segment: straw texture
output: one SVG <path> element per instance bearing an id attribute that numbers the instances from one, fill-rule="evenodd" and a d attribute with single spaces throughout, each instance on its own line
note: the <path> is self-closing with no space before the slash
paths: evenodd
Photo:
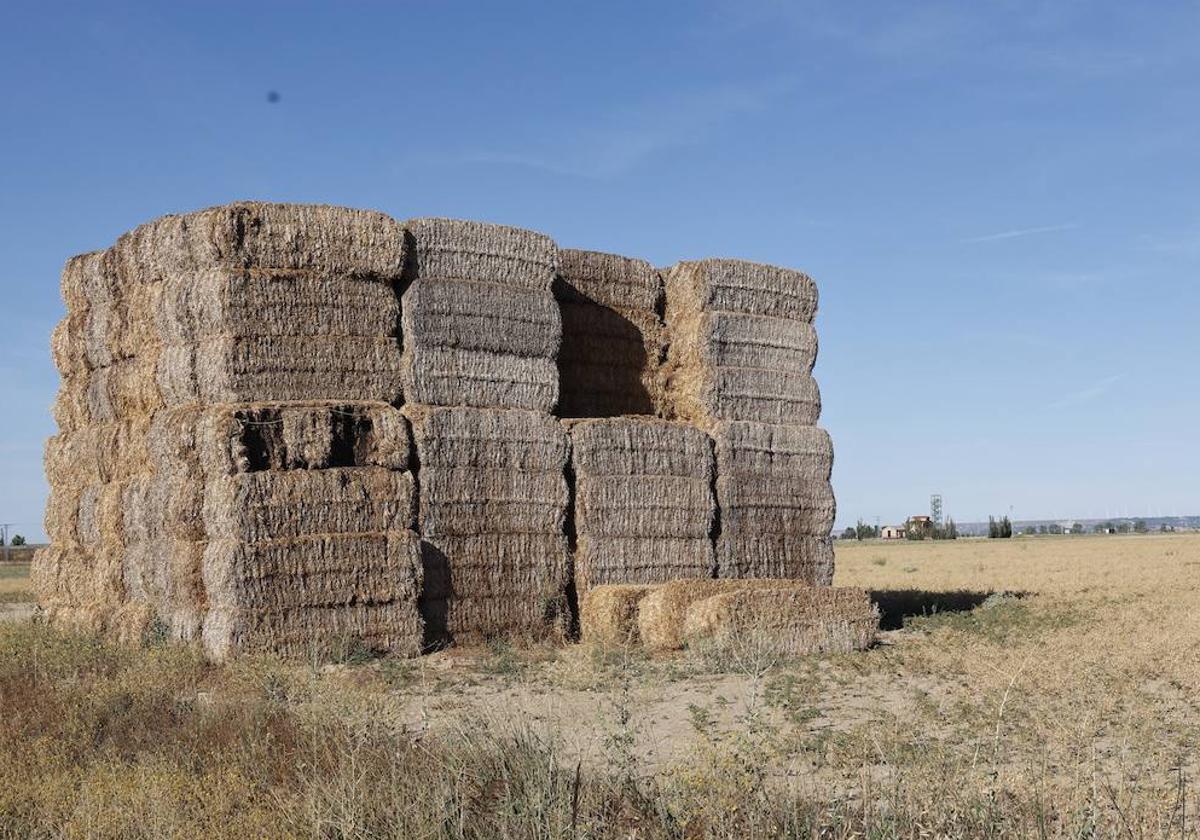
<path id="1" fill-rule="evenodd" d="M 656 651 L 679 650 L 684 644 L 685 621 L 689 607 L 693 604 L 716 595 L 744 590 L 773 589 L 808 589 L 808 585 L 799 581 L 757 580 L 681 580 L 668 582 L 655 587 L 640 600 L 637 620 L 639 637 L 645 648 Z"/>

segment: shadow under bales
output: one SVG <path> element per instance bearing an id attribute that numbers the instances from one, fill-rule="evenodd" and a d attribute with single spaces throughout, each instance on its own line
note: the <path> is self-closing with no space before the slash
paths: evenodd
<path id="1" fill-rule="evenodd" d="M 980 607 L 992 595 L 1000 595 L 1010 598 L 1024 598 L 1028 593 L 1022 592 L 1005 592 L 962 590 L 934 591 L 911 589 L 872 590 L 869 595 L 878 606 L 881 614 L 880 629 L 885 630 L 903 629 L 906 619 L 944 613 L 968 612 Z"/>

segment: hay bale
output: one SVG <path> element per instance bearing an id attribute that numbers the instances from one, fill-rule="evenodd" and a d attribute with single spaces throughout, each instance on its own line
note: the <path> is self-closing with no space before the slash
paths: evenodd
<path id="1" fill-rule="evenodd" d="M 797 581 L 765 580 L 675 580 L 656 586 L 640 602 L 637 621 L 639 636 L 645 648 L 656 651 L 676 650 L 684 645 L 684 624 L 688 607 L 694 603 L 719 594 L 747 589 L 776 589 L 807 588 L 807 584 Z"/>
<path id="2" fill-rule="evenodd" d="M 336 468 L 323 470 L 249 472 L 217 477 L 206 482 L 204 520 L 209 539 L 224 538 L 252 542 L 324 534 L 341 534 L 406 530 L 413 524 L 414 488 L 412 474 L 376 468 Z"/>
<path id="3" fill-rule="evenodd" d="M 834 555 L 831 537 L 827 535 L 788 535 L 735 533 L 723 529 L 716 542 L 716 558 L 717 576 L 724 579 L 747 578 L 780 578 L 793 579 L 819 586 L 831 586 L 834 570 Z"/>
<path id="4" fill-rule="evenodd" d="M 137 228 L 119 238 L 112 252 L 126 283 L 152 283 L 168 277 L 220 266 L 286 270 L 314 270 L 360 277 L 399 278 L 405 264 L 407 243 L 401 225 L 383 213 L 322 205 L 280 204 L 260 202 L 238 202 L 186 214 L 165 216 Z"/>
<path id="5" fill-rule="evenodd" d="M 454 348 L 523 357 L 552 358 L 559 349 L 561 330 L 561 317 L 553 296 L 544 290 L 533 290 L 501 283 L 431 278 L 419 280 L 408 287 L 403 297 L 403 334 L 406 345 L 422 348 Z"/>
<path id="6" fill-rule="evenodd" d="M 683 638 L 688 646 L 703 641 L 724 645 L 737 644 L 739 639 L 754 638 L 767 643 L 780 654 L 794 656 L 824 653 L 848 653 L 869 648 L 874 641 L 880 618 L 878 609 L 864 590 L 848 588 L 814 587 L 810 588 L 755 588 L 724 592 L 692 603 L 687 607 L 683 628 Z"/>
<path id="7" fill-rule="evenodd" d="M 575 583 L 580 593 L 595 585 L 618 583 L 654 583 L 678 578 L 711 577 L 716 566 L 710 536 L 715 520 L 715 505 L 712 490 L 713 456 L 711 440 L 699 429 L 656 419 L 627 417 L 565 422 L 571 437 L 575 492 L 574 527 L 577 537 Z"/>
<path id="8" fill-rule="evenodd" d="M 48 482 L 53 487 L 80 487 L 86 485 L 128 480 L 145 472 L 148 467 L 149 454 L 148 445 L 149 417 L 142 415 L 106 424 L 89 424 L 76 431 L 63 431 L 47 440 L 44 450 L 44 467 Z"/>
<path id="9" fill-rule="evenodd" d="M 400 327 L 400 301 L 391 276 L 357 276 L 322 270 L 306 271 L 221 267 L 168 276 L 164 281 L 158 321 L 161 342 L 171 344 L 193 344 L 211 336 L 398 336 Z"/>
<path id="10" fill-rule="evenodd" d="M 811 322 L 817 310 L 818 296 L 816 285 L 810 277 L 802 272 L 779 267 L 732 259 L 706 259 L 699 261 L 684 261 L 672 266 L 666 273 L 666 304 L 669 322 L 671 309 L 698 311 L 723 311 L 775 317 L 804 322 Z"/>
<path id="11" fill-rule="evenodd" d="M 817 426 L 776 425 L 767 423 L 734 421 L 720 424 L 713 431 L 718 472 L 722 477 L 751 476 L 805 479 L 817 482 L 830 480 L 833 458 L 832 442 L 827 431 Z"/>
<path id="12" fill-rule="evenodd" d="M 836 515 L 836 503 L 830 482 L 762 476 L 723 475 L 716 480 L 716 494 L 721 514 L 722 531 L 734 534 L 760 534 L 828 536 Z"/>
<path id="13" fill-rule="evenodd" d="M 618 584 L 596 586 L 581 594 L 579 605 L 579 622 L 581 639 L 586 642 L 601 645 L 622 646 L 636 644 L 638 640 L 637 618 L 639 605 L 643 598 L 652 591 L 652 587 L 645 585 Z"/>
<path id="14" fill-rule="evenodd" d="M 712 578 L 717 570 L 713 543 L 707 535 L 697 538 L 649 537 L 645 536 L 625 537 L 585 533 L 576 539 L 574 578 L 577 592 L 584 593 L 596 586 L 626 583 L 633 584 L 653 584 L 682 579 Z"/>
<path id="15" fill-rule="evenodd" d="M 812 425 L 820 415 L 820 393 L 810 374 L 816 353 L 816 336 L 810 325 L 816 308 L 816 289 L 810 278 L 799 272 L 731 260 L 709 260 L 679 264 L 667 276 L 665 318 L 671 343 L 663 372 L 671 415 L 707 426 L 719 420 L 754 420 L 770 423 Z"/>
<path id="16" fill-rule="evenodd" d="M 417 601 L 421 578 L 418 536 L 410 530 L 395 530 L 379 533 L 323 534 L 297 539 L 269 540 L 253 544 L 223 539 L 211 542 L 204 553 L 203 576 L 210 603 L 201 634 L 208 653 L 219 660 L 235 652 L 263 650 L 303 656 L 315 651 L 327 656 L 330 644 L 357 643 L 378 651 L 412 656 L 419 652 L 424 631 Z"/>
<path id="17" fill-rule="evenodd" d="M 206 403 L 241 403 L 291 401 L 358 401 L 397 402 L 401 391 L 401 353 L 397 339 L 386 336 L 245 336 L 215 335 L 201 345 L 173 345 L 163 348 L 158 367 L 158 385 L 167 404 L 176 405 L 199 401 Z"/>
<path id="18" fill-rule="evenodd" d="M 564 417 L 615 416 L 626 414 L 656 414 L 662 410 L 664 393 L 661 368 L 666 352 L 666 332 L 660 315 L 664 286 L 660 274 L 644 261 L 596 252 L 564 250 L 553 291 L 563 314 L 563 340 L 558 358 L 560 397 L 558 413 Z"/>
<path id="19" fill-rule="evenodd" d="M 492 469 L 427 467 L 421 466 L 420 477 L 419 521 L 421 533 L 427 537 L 492 533 L 561 533 L 569 500 L 567 484 L 562 473 L 553 471 L 525 472 Z"/>
<path id="20" fill-rule="evenodd" d="M 407 404 L 401 409 L 411 424 L 417 461 L 423 470 L 433 467 L 492 469 L 531 473 L 540 471 L 563 472 L 568 461 L 568 442 L 566 434 L 556 419 L 540 412 L 469 407 L 436 407 Z"/>
<path id="21" fill-rule="evenodd" d="M 544 412 L 550 412 L 558 400 L 558 381 L 556 365 L 552 357 L 529 357 L 445 348 L 421 348 L 407 345 L 403 354 L 402 379 L 404 393 L 408 401 L 429 405 L 520 409 Z"/>
<path id="22" fill-rule="evenodd" d="M 488 223 L 440 218 L 417 218 L 404 223 L 410 237 L 411 258 L 407 272 L 408 280 L 431 278 L 446 280 L 468 280 L 492 282 L 539 291 L 548 291 L 558 266 L 558 248 L 549 237 L 532 231 Z"/>

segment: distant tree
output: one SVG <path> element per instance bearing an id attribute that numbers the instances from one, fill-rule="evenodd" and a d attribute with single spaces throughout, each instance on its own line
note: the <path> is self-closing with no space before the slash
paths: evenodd
<path id="1" fill-rule="evenodd" d="M 24 536 L 19 534 L 17 534 L 12 537 L 11 544 L 12 547 L 20 547 L 26 545 L 26 540 Z"/>
<path id="2" fill-rule="evenodd" d="M 994 517 L 989 516 L 988 521 L 988 539 L 994 539 L 999 537 L 999 527 Z"/>
<path id="3" fill-rule="evenodd" d="M 841 539 L 846 540 L 853 540 L 857 538 L 857 535 L 854 527 L 847 527 L 841 535 Z"/>
<path id="4" fill-rule="evenodd" d="M 1061 525 L 1055 523 L 1050 525 L 1049 525 L 1047 529 L 1048 533 L 1055 535 L 1060 535 L 1063 533 L 1063 529 Z"/>
<path id="5" fill-rule="evenodd" d="M 1026 535 L 1036 535 L 1037 531 L 1036 527 L 1032 525 L 1028 525 L 1024 527 L 1023 532 Z"/>
<path id="6" fill-rule="evenodd" d="M 1072 534 L 1083 534 L 1085 530 L 1084 526 L 1080 523 L 1077 522 L 1072 525 L 1070 532 Z"/>
<path id="7" fill-rule="evenodd" d="M 1166 533 L 1170 532 L 1174 530 L 1172 526 L 1170 526 L 1166 523 L 1162 523 L 1159 529 L 1161 533 Z"/>
<path id="8" fill-rule="evenodd" d="M 860 518 L 855 525 L 855 539 L 862 540 L 876 538 L 880 536 L 880 530 L 878 526 L 867 525 Z"/>
<path id="9" fill-rule="evenodd" d="M 935 526 L 932 533 L 933 540 L 956 540 L 958 537 L 958 531 L 957 526 L 953 518 L 947 518 L 944 525 L 940 528 Z"/>
<path id="10" fill-rule="evenodd" d="M 1132 528 L 1132 524 L 1127 521 L 1119 523 L 1118 524 L 1116 529 L 1118 533 L 1126 534 L 1130 532 Z"/>
<path id="11" fill-rule="evenodd" d="M 1134 522 L 1133 527 L 1133 531 L 1136 533 L 1140 533 L 1142 534 L 1147 533 L 1148 529 L 1147 524 L 1144 520 L 1139 519 Z"/>

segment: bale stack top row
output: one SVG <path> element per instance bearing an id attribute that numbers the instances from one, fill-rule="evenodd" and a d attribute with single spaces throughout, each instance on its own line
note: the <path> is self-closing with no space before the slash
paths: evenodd
<path id="1" fill-rule="evenodd" d="M 658 583 L 680 578 L 781 577 L 828 585 L 832 570 L 831 444 L 817 422 L 815 284 L 801 272 L 733 260 L 688 261 L 663 272 L 638 259 L 560 248 L 543 234 L 504 226 L 443 219 L 393 220 L 381 213 L 320 206 L 240 203 L 154 221 L 123 236 L 110 248 L 70 260 L 62 277 L 67 314 L 51 339 L 62 382 L 54 411 L 60 430 L 46 448 L 48 547 L 34 567 L 40 599 L 52 620 L 128 639 L 154 634 L 201 640 L 216 657 L 254 648 L 304 653 L 342 643 L 405 652 L 448 641 L 565 631 L 574 623 L 577 596 L 599 584 Z"/>

